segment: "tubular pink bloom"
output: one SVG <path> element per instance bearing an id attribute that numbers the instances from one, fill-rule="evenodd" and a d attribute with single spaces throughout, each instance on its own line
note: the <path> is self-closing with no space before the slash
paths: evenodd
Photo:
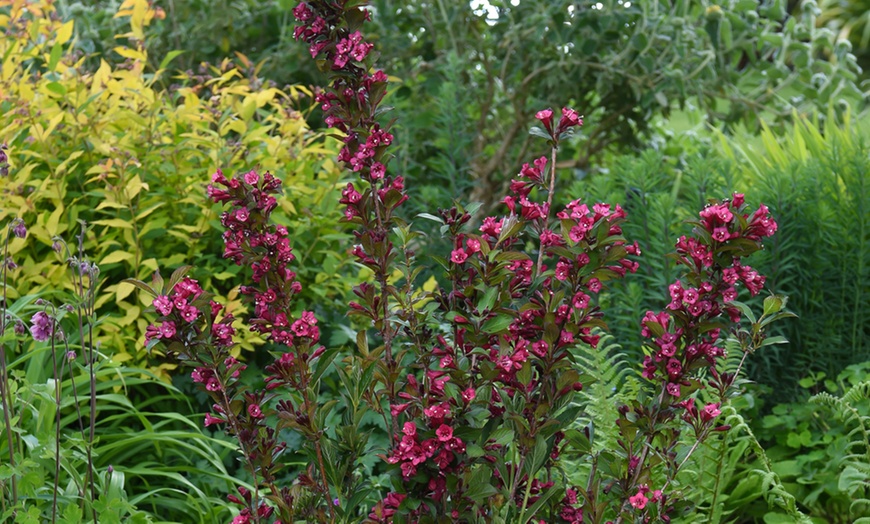
<path id="1" fill-rule="evenodd" d="M 559 125 L 560 131 L 563 131 L 571 127 L 578 126 L 583 124 L 582 118 L 580 116 L 575 110 L 568 107 L 563 107 L 561 111 L 562 115 Z"/>
<path id="2" fill-rule="evenodd" d="M 206 412 L 204 425 L 207 427 L 212 425 L 214 424 L 218 424 L 225 423 L 226 421 L 220 418 L 215 417 L 210 414 L 211 413 L 207 413 Z"/>
<path id="3" fill-rule="evenodd" d="M 535 118 L 539 120 L 544 126 L 549 134 L 552 135 L 553 133 L 552 122 L 553 124 L 553 111 L 549 108 L 536 112 Z"/>
<path id="4" fill-rule="evenodd" d="M 719 409 L 720 403 L 712 403 L 706 405 L 700 412 L 701 420 L 705 422 L 709 422 L 721 414 L 721 410 Z"/>
<path id="5" fill-rule="evenodd" d="M 461 264 L 465 262 L 468 258 L 468 254 L 464 250 L 460 248 L 461 249 L 456 249 L 451 252 L 451 261 L 457 264 Z"/>

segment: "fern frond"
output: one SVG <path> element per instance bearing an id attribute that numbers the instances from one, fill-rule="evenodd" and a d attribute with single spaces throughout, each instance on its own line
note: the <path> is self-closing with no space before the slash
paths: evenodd
<path id="1" fill-rule="evenodd" d="M 587 351 L 576 351 L 573 356 L 576 368 L 579 372 L 592 376 L 595 380 L 580 392 L 575 402 L 584 408 L 577 424 L 583 426 L 591 422 L 596 429 L 593 449 L 597 451 L 614 446 L 618 435 L 616 423 L 618 406 L 626 403 L 635 396 L 640 387 L 637 372 L 629 363 L 628 359 L 621 351 L 621 346 L 614 341 L 614 337 L 606 333 L 600 333 L 601 337 L 598 349 Z"/>
<path id="2" fill-rule="evenodd" d="M 762 467 L 753 471 L 762 478 L 762 493 L 765 499 L 771 507 L 775 505 L 784 510 L 800 524 L 811 524 L 811 519 L 797 508 L 795 497 L 785 489 L 772 467 L 771 462 L 764 449 L 742 416 L 731 406 L 726 406 L 723 410 L 726 423 L 732 426 L 731 431 L 741 431 L 748 437 L 748 441 L 758 457 Z"/>

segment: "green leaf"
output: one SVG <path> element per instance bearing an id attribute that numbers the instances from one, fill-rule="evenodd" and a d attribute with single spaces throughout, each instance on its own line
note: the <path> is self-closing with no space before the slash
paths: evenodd
<path id="1" fill-rule="evenodd" d="M 757 323 L 757 319 L 749 306 L 744 303 L 736 301 L 732 301 L 728 305 L 738 308 L 745 317 L 753 324 Z"/>
<path id="2" fill-rule="evenodd" d="M 431 214 L 427 213 L 419 213 L 416 217 L 422 218 L 436 222 L 440 224 L 444 224 L 444 222 L 441 218 Z"/>
<path id="3" fill-rule="evenodd" d="M 505 446 L 512 442 L 514 438 L 514 430 L 507 428 L 500 428 L 493 431 L 488 440 L 498 445 Z"/>
<path id="4" fill-rule="evenodd" d="M 492 307 L 499 292 L 499 288 L 495 286 L 490 286 L 492 287 L 488 287 L 484 295 L 478 303 L 477 308 L 480 313 L 491 310 Z"/>
<path id="5" fill-rule="evenodd" d="M 760 346 L 761 347 L 778 344 L 788 344 L 789 342 L 785 337 L 781 336 L 775 336 L 771 337 L 767 337 L 764 341 Z"/>
<path id="6" fill-rule="evenodd" d="M 159 65 L 158 70 L 162 70 L 166 68 L 174 59 L 186 51 L 180 50 L 172 50 L 174 51 L 169 51 Z"/>
<path id="7" fill-rule="evenodd" d="M 134 279 L 123 279 L 122 282 L 131 284 L 139 288 L 155 298 L 158 296 L 158 293 L 153 289 L 142 281 Z"/>
<path id="8" fill-rule="evenodd" d="M 56 42 L 53 46 L 50 55 L 48 66 L 48 71 L 55 71 L 56 68 L 62 56 L 63 49 L 60 43 Z M 64 89 L 64 95 L 67 90 Z"/>
<path id="9" fill-rule="evenodd" d="M 783 308 L 784 302 L 782 298 L 776 295 L 772 295 L 765 298 L 764 301 L 764 315 L 768 315 L 779 312 Z"/>
<path id="10" fill-rule="evenodd" d="M 331 348 L 333 349 L 326 350 L 319 358 L 314 372 L 312 376 L 312 382 L 316 382 L 328 368 L 339 352 L 339 348 Z"/>
<path id="11" fill-rule="evenodd" d="M 468 488 L 464 495 L 478 504 L 482 504 L 486 498 L 496 495 L 498 491 L 491 483 L 493 476 L 488 467 L 481 465 L 473 471 L 467 484 Z"/>
<path id="12" fill-rule="evenodd" d="M 549 500 L 551 498 L 557 493 L 562 490 L 556 485 L 549 488 L 546 492 L 539 496 L 538 500 L 524 511 L 524 517 L 520 520 L 523 524 L 527 523 L 529 518 L 533 518 Z"/>
<path id="13" fill-rule="evenodd" d="M 529 134 L 541 138 L 548 140 L 548 141 L 552 139 L 549 133 L 548 133 L 543 129 L 536 126 L 530 127 Z"/>
<path id="14" fill-rule="evenodd" d="M 501 314 L 489 319 L 480 328 L 482 332 L 490 334 L 497 334 L 506 330 L 514 320 L 512 316 L 504 314 Z"/>
<path id="15" fill-rule="evenodd" d="M 532 452 L 531 461 L 527 462 L 528 469 L 527 471 L 531 479 L 543 465 L 550 452 L 551 447 L 548 441 L 548 439 L 541 435 L 537 435 L 535 445 Z"/>
<path id="16" fill-rule="evenodd" d="M 65 96 L 67 93 L 66 87 L 58 82 L 49 82 L 45 87 L 50 91 L 61 96 Z"/>

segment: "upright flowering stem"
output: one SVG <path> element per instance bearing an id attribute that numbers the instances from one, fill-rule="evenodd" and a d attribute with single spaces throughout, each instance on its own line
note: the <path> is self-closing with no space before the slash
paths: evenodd
<path id="1" fill-rule="evenodd" d="M 553 197 L 555 192 L 556 172 L 556 161 L 557 147 L 554 145 L 551 149 L 551 159 L 549 185 L 549 189 L 547 197 L 546 215 L 544 223 L 549 223 L 550 210 L 552 206 Z M 544 246 L 541 244 L 538 256 L 537 265 L 537 273 L 541 274 L 543 266 Z"/>
<path id="2" fill-rule="evenodd" d="M 16 445 L 11 424 L 11 401 L 9 397 L 9 382 L 5 342 L 0 342 L 0 401 L 2 405 L 4 416 L 4 422 L 9 452 L 9 464 L 14 470 L 16 466 L 15 451 Z M 9 241 L 13 235 L 20 238 L 26 235 L 23 223 L 20 219 L 15 219 L 8 225 L 4 246 L 2 265 L 2 304 L 0 304 L 0 336 L 4 335 L 7 328 L 7 314 L 8 256 Z M 10 479 L 13 505 L 17 502 L 18 497 L 16 476 L 13 472 Z"/>
<path id="3" fill-rule="evenodd" d="M 352 183 L 344 190 L 341 202 L 346 205 L 345 215 L 347 220 L 357 225 L 356 237 L 359 243 L 354 250 L 358 262 L 371 270 L 378 287 L 377 301 L 365 284 L 353 290 L 359 297 L 367 297 L 373 302 L 364 311 L 383 340 L 384 355 L 381 381 L 385 388 L 392 435 L 398 435 L 398 422 L 393 414 L 397 398 L 398 363 L 394 354 L 394 340 L 398 328 L 393 308 L 395 289 L 390 283 L 391 266 L 397 254 L 391 238 L 396 224 L 393 214 L 406 199 L 403 177 L 387 174 L 388 158 L 384 150 L 393 142 L 393 135 L 378 122 L 379 106 L 386 91 L 387 77 L 380 69 L 370 73 L 372 59 L 368 56 L 374 44 L 366 42 L 358 29 L 369 16 L 369 12 L 359 7 L 347 7 L 344 2 L 313 1 L 300 3 L 294 10 L 294 16 L 302 23 L 294 32 L 294 37 L 308 43 L 312 57 L 325 56 L 327 65 L 332 73 L 331 87 L 316 96 L 324 111 L 326 124 L 345 134 L 344 145 L 338 159 L 360 176 L 359 191 Z"/>
<path id="4" fill-rule="evenodd" d="M 86 232 L 86 222 L 80 221 L 81 229 L 78 237 L 77 256 L 67 259 L 73 274 L 74 286 L 76 290 L 76 314 L 80 339 L 87 366 L 89 378 L 89 424 L 86 442 L 87 468 L 87 482 L 90 492 L 92 513 L 95 523 L 97 519 L 96 506 L 92 503 L 97 500 L 95 473 L 93 463 L 93 443 L 95 438 L 96 416 L 97 411 L 96 406 L 97 395 L 96 390 L 96 375 L 95 370 L 96 356 L 93 338 L 93 323 L 95 315 L 95 292 L 97 284 L 98 267 L 86 260 L 84 250 L 84 243 Z"/>

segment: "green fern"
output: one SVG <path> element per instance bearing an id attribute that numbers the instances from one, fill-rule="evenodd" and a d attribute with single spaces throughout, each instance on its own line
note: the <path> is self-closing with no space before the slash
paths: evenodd
<path id="1" fill-rule="evenodd" d="M 777 507 L 785 511 L 787 515 L 795 519 L 795 522 L 810 524 L 811 520 L 797 508 L 795 497 L 787 491 L 780 481 L 779 477 L 773 470 L 771 462 L 762 446 L 742 416 L 729 405 L 723 412 L 727 424 L 731 425 L 731 432 L 742 432 L 748 437 L 748 441 L 758 460 L 760 467 L 752 471 L 761 477 L 762 483 L 762 494 L 770 507 Z"/>
<path id="2" fill-rule="evenodd" d="M 575 366 L 580 373 L 593 377 L 579 394 L 575 402 L 582 407 L 581 415 L 575 423 L 581 428 L 591 423 L 596 432 L 593 442 L 593 451 L 597 452 L 603 449 L 611 449 L 616 446 L 615 442 L 618 435 L 616 423 L 618 406 L 626 403 L 631 399 L 636 397 L 640 389 L 640 382 L 637 377 L 637 373 L 621 351 L 621 346 L 614 342 L 614 336 L 601 332 L 601 339 L 597 349 L 586 351 L 575 351 L 573 355 Z"/>
<path id="3" fill-rule="evenodd" d="M 838 486 L 841 491 L 847 492 L 852 499 L 850 510 L 853 516 L 870 521 L 870 471 L 870 415 L 867 415 L 866 403 L 870 400 L 870 379 L 853 386 L 840 397 L 824 392 L 810 398 L 810 402 L 828 409 L 848 427 L 855 426 L 845 435 L 849 440 L 847 447 L 849 453 L 843 457 L 840 466 L 840 477 Z M 863 414 L 858 406 L 865 402 Z"/>

